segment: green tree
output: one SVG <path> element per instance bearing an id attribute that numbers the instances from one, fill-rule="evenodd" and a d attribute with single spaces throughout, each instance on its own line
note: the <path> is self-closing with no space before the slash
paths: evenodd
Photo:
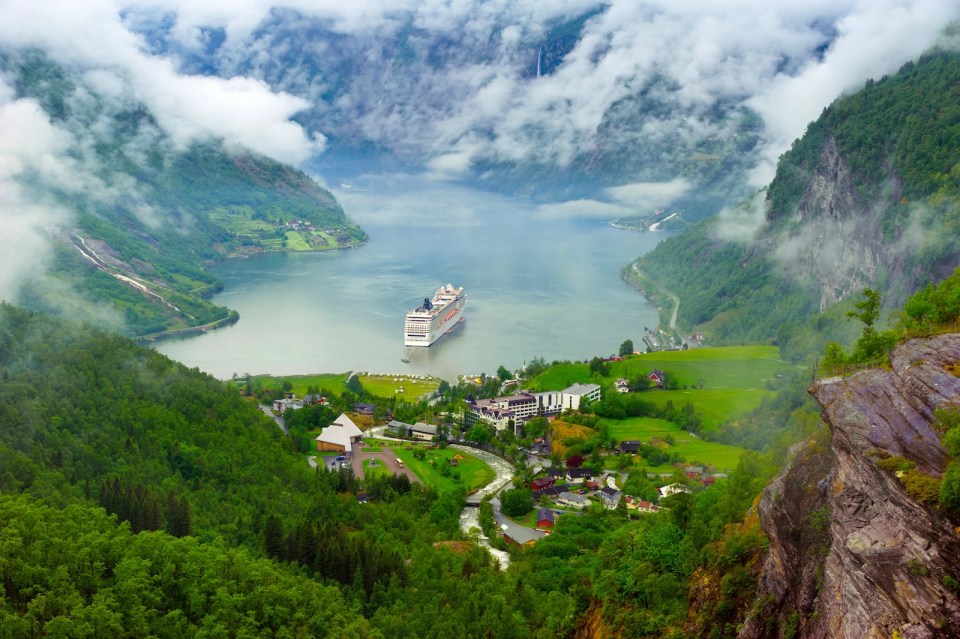
<path id="1" fill-rule="evenodd" d="M 501 507 L 503 513 L 512 518 L 520 517 L 533 510 L 533 501 L 532 492 L 526 488 L 516 488 L 505 491 L 500 495 Z"/>
<path id="2" fill-rule="evenodd" d="M 497 376 L 502 383 L 512 378 L 512 374 L 504 365 L 500 365 L 497 370 Z"/>
<path id="3" fill-rule="evenodd" d="M 628 356 L 633 354 L 634 350 L 634 345 L 631 339 L 627 339 L 620 345 L 619 352 L 619 356 Z"/>
<path id="4" fill-rule="evenodd" d="M 596 374 L 602 376 L 607 376 L 609 368 L 607 363 L 603 358 L 596 356 L 590 360 L 589 367 L 590 374 Z"/>

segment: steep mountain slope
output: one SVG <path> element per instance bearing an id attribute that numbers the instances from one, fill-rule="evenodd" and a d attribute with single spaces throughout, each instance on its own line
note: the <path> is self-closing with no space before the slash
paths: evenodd
<path id="1" fill-rule="evenodd" d="M 960 334 L 949 334 L 907 342 L 891 353 L 891 370 L 868 370 L 847 378 L 822 379 L 810 389 L 823 409 L 823 417 L 832 435 L 829 449 L 810 442 L 799 447 L 791 464 L 766 489 L 758 511 L 770 541 L 769 552 L 760 580 L 757 603 L 740 636 L 746 639 L 773 638 L 960 637 L 960 593 L 956 587 L 960 562 L 960 539 L 953 525 L 937 507 L 934 486 L 942 476 L 948 459 L 935 426 L 935 410 L 960 405 L 960 379 L 953 373 L 960 356 Z"/>
<path id="2" fill-rule="evenodd" d="M 956 233 L 960 198 L 960 53 L 939 50 L 903 67 L 901 71 L 831 105 L 782 158 L 770 187 L 739 207 L 667 241 L 639 261 L 637 267 L 681 297 L 679 321 L 684 328 L 704 327 L 719 341 L 753 340 L 789 342 L 807 318 L 870 287 L 882 290 L 887 307 L 899 306 L 915 289 L 952 272 L 960 255 L 960 236 Z"/>
<path id="3" fill-rule="evenodd" d="M 205 262 L 264 251 L 313 250 L 353 246 L 365 240 L 363 232 L 349 222 L 333 196 L 301 171 L 231 145 L 229 141 L 210 139 L 185 145 L 174 140 L 136 99 L 100 94 L 81 70 L 58 66 L 38 51 L 5 51 L 0 57 L 0 70 L 19 104 L 35 105 L 64 142 L 58 150 L 66 173 L 30 168 L 15 176 L 25 202 L 37 210 L 54 253 L 47 274 L 37 273 L 21 289 L 20 302 L 31 307 L 95 318 L 133 336 L 231 321 L 237 317 L 227 309 L 213 305 L 206 299 L 220 287 L 216 279 L 204 271 Z"/>

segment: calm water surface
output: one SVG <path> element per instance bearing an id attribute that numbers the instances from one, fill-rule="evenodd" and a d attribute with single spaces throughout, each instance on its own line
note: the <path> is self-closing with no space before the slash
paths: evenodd
<path id="1" fill-rule="evenodd" d="M 240 312 L 238 324 L 200 336 L 158 344 L 159 352 L 221 378 L 247 373 L 293 374 L 356 371 L 434 374 L 451 380 L 461 373 L 493 372 L 502 364 L 513 370 L 531 358 L 580 359 L 615 353 L 625 338 L 639 345 L 644 327 L 657 324 L 657 310 L 618 276 L 622 266 L 654 247 L 663 234 L 618 231 L 598 220 L 547 217 L 532 203 L 468 189 L 438 185 L 411 177 L 357 177 L 357 185 L 333 189 L 347 212 L 370 234 L 370 242 L 361 248 L 335 252 L 267 255 L 224 263 L 211 269 L 226 285 L 214 301 Z M 464 324 L 428 349 L 405 349 L 401 331 L 405 313 L 448 282 L 465 288 L 468 297 Z"/>

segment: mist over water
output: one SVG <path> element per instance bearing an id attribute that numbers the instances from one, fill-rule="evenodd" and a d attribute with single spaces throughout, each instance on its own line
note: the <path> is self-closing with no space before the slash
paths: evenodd
<path id="1" fill-rule="evenodd" d="M 369 243 L 357 249 L 334 252 L 265 255 L 218 264 L 210 270 L 224 281 L 224 291 L 213 300 L 240 312 L 238 324 L 197 337 L 159 343 L 157 351 L 221 378 L 247 373 L 294 374 L 357 371 L 433 374 L 449 379 L 465 373 L 494 372 L 501 363 L 513 370 L 532 358 L 581 359 L 614 353 L 628 337 L 639 347 L 644 327 L 657 325 L 657 310 L 618 276 L 622 266 L 651 249 L 665 236 L 618 231 L 599 220 L 547 217 L 531 202 L 407 176 L 362 176 L 333 189 L 348 214 L 370 234 Z M 402 330 L 404 315 L 446 282 L 466 288 L 465 323 L 428 349 L 404 348 Z"/>

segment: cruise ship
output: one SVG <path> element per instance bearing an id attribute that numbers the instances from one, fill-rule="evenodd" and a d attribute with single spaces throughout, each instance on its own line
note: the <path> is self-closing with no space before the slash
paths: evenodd
<path id="1" fill-rule="evenodd" d="M 425 297 L 423 304 L 407 313 L 404 325 L 404 346 L 429 346 L 446 333 L 450 333 L 457 325 L 463 321 L 463 313 L 466 303 L 466 297 L 463 287 L 455 288 L 450 283 L 437 290 L 432 300 Z"/>

